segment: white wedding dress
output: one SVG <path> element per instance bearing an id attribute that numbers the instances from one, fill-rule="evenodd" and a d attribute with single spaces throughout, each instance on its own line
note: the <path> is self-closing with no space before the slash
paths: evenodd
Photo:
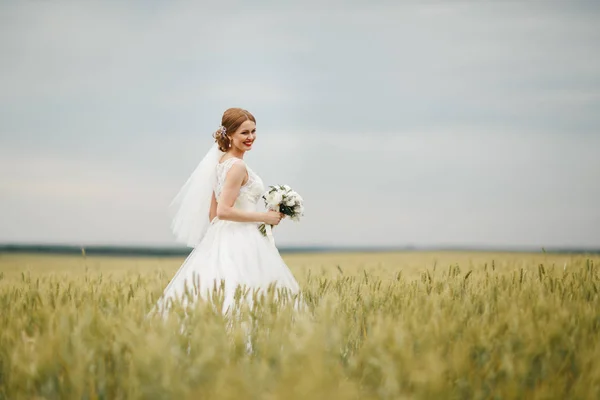
<path id="1" fill-rule="evenodd" d="M 232 311 L 235 301 L 234 296 L 239 285 L 251 290 L 246 299 L 247 304 L 252 304 L 252 291 L 264 292 L 271 284 L 291 294 L 299 293 L 299 285 L 274 245 L 258 229 L 259 223 L 237 222 L 215 219 L 210 224 L 200 242 L 187 258 L 165 289 L 163 295 L 157 305 L 164 315 L 169 305 L 169 299 L 176 301 L 181 300 L 185 306 L 190 305 L 190 298 L 194 302 L 199 298 L 211 301 L 214 287 L 218 289 L 223 285 L 224 303 L 221 311 L 225 313 Z M 248 180 L 240 189 L 239 195 L 233 206 L 242 210 L 255 211 L 265 188 L 260 177 L 247 166 Z M 218 202 L 228 171 L 235 162 L 244 162 L 238 158 L 230 158 L 215 165 L 216 171 L 215 196 Z M 187 287 L 189 295 L 184 296 Z"/>

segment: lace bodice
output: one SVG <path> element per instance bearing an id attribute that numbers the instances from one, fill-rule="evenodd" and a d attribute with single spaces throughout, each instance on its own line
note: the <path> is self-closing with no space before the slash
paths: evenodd
<path id="1" fill-rule="evenodd" d="M 240 189 L 239 195 L 234 206 L 246 209 L 253 209 L 256 205 L 264 191 L 264 185 L 260 177 L 246 165 L 246 167 L 248 174 L 248 180 Z M 237 162 L 244 162 L 241 159 L 232 157 L 216 165 L 217 173 L 217 177 L 214 190 L 217 201 L 219 200 L 228 172 L 233 164 Z"/>

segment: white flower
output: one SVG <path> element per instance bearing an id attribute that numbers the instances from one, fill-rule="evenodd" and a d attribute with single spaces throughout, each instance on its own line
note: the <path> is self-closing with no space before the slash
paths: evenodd
<path id="1" fill-rule="evenodd" d="M 304 208 L 302 204 L 298 204 L 294 206 L 294 211 L 295 213 L 300 215 L 303 214 L 304 210 Z"/>
<path id="2" fill-rule="evenodd" d="M 293 191 L 289 193 L 288 196 L 292 197 L 296 203 L 302 203 L 303 201 L 302 197 L 297 193 L 297 192 Z"/>
<path id="3" fill-rule="evenodd" d="M 270 186 L 268 191 L 263 196 L 265 202 L 265 206 L 269 209 L 273 209 L 278 210 L 281 205 L 284 205 L 292 209 L 294 214 L 296 214 L 292 219 L 297 221 L 304 210 L 302 197 L 297 192 L 293 190 L 287 185 L 278 185 L 276 186 Z"/>
<path id="4" fill-rule="evenodd" d="M 272 201 L 269 202 L 269 204 L 274 205 L 280 205 L 283 199 L 283 195 L 281 192 L 277 191 L 277 192 L 272 193 Z"/>
<path id="5" fill-rule="evenodd" d="M 294 206 L 296 204 L 296 200 L 292 197 L 290 197 L 288 196 L 285 201 L 285 205 L 289 207 Z"/>
<path id="6" fill-rule="evenodd" d="M 273 204 L 274 194 L 273 192 L 269 192 L 264 195 L 265 200 L 267 204 Z"/>

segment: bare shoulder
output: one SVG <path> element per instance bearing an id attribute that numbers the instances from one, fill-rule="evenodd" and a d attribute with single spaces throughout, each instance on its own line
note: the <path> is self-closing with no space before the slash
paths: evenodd
<path id="1" fill-rule="evenodd" d="M 245 173 L 246 169 L 246 165 L 244 161 L 241 159 L 237 158 L 233 158 L 232 165 L 231 163 L 230 171 L 234 171 L 243 172 Z"/>
<path id="2" fill-rule="evenodd" d="M 227 171 L 229 171 L 232 169 L 239 168 L 239 164 L 243 165 L 245 169 L 245 164 L 243 160 L 239 158 L 235 157 L 229 157 L 227 158 L 221 159 L 218 164 L 218 166 L 219 166 Z"/>
<path id="3" fill-rule="evenodd" d="M 247 173 L 246 163 L 242 160 L 237 158 L 233 160 L 226 177 L 241 181 L 246 179 Z"/>

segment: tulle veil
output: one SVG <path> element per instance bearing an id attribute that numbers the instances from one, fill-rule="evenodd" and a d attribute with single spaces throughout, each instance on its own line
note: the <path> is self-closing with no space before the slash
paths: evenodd
<path id="1" fill-rule="evenodd" d="M 197 246 L 201 241 L 210 223 L 209 219 L 209 215 L 213 192 L 216 181 L 216 166 L 225 153 L 220 150 L 217 143 L 214 143 L 180 190 L 169 206 L 169 212 L 172 216 L 171 228 L 177 240 L 193 248 Z"/>

